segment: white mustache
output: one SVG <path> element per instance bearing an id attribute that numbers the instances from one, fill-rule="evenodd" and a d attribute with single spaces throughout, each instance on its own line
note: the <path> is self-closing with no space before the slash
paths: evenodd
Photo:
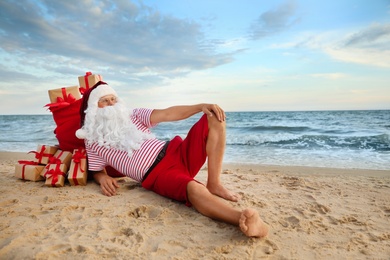
<path id="1" fill-rule="evenodd" d="M 114 116 L 119 112 L 116 106 L 117 104 L 113 105 L 115 106 L 108 106 L 101 108 L 99 108 L 97 112 L 98 116 L 108 120 L 114 120 Z"/>

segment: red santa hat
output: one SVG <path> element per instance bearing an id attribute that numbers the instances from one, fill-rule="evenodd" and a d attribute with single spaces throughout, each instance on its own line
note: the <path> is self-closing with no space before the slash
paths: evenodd
<path id="1" fill-rule="evenodd" d="M 82 128 L 84 128 L 84 123 L 86 119 L 87 113 L 94 117 L 98 108 L 98 103 L 99 99 L 107 95 L 113 95 L 118 98 L 118 96 L 114 89 L 109 86 L 106 82 L 98 81 L 93 87 L 88 89 L 83 95 L 82 102 L 80 109 L 80 124 L 81 128 L 76 131 L 76 136 L 80 139 L 86 139 L 86 131 Z"/>

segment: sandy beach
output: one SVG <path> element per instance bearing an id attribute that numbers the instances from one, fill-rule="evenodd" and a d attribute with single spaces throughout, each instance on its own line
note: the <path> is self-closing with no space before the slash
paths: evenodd
<path id="1" fill-rule="evenodd" d="M 99 186 L 91 181 L 85 186 L 70 186 L 68 182 L 61 188 L 45 187 L 43 181 L 38 182 L 24 181 L 14 177 L 15 164 L 22 159 L 32 159 L 29 154 L 0 152 L 0 259 L 390 259 L 390 171 L 249 165 L 224 165 L 223 180 L 228 188 L 240 194 L 243 198 L 237 203 L 231 203 L 240 208 L 252 207 L 258 210 L 261 216 L 270 227 L 269 237 L 258 239 L 245 237 L 237 227 L 211 220 L 199 214 L 193 209 L 145 190 L 136 182 L 128 178 L 121 178 L 119 192 L 114 198 L 101 195 Z M 207 169 L 202 169 L 197 179 L 205 183 Z"/>

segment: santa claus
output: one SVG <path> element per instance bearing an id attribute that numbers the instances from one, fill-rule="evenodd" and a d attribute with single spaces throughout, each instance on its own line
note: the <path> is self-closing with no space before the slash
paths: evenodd
<path id="1" fill-rule="evenodd" d="M 93 175 L 94 180 L 99 184 L 103 193 L 108 196 L 116 195 L 119 186 L 115 179 L 107 175 L 105 167 L 110 166 L 125 175 L 140 182 L 144 188 L 151 190 L 163 196 L 186 203 L 187 206 L 192 206 L 205 216 L 239 226 L 244 234 L 251 237 L 265 237 L 268 232 L 268 227 L 261 219 L 257 211 L 251 208 L 240 210 L 222 201 L 219 197 L 235 202 L 239 200 L 239 196 L 225 188 L 221 182 L 222 163 L 225 146 L 225 136 L 226 132 L 225 113 L 217 104 L 200 104 L 184 106 L 175 106 L 164 109 L 155 109 L 139 108 L 130 110 L 112 88 L 104 82 L 100 82 L 84 94 L 81 109 L 81 127 L 76 133 L 77 137 L 84 139 L 88 158 L 88 169 Z M 178 136 L 169 141 L 158 140 L 149 130 L 161 122 L 176 121 L 185 119 L 203 111 L 203 115 L 192 127 L 184 140 Z M 207 161 L 208 177 L 206 186 L 193 178 Z"/>

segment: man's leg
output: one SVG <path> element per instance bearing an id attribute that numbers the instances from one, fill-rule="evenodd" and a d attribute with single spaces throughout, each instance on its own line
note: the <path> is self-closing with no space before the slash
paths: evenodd
<path id="1" fill-rule="evenodd" d="M 238 194 L 231 192 L 224 187 L 221 183 L 220 177 L 222 170 L 222 165 L 226 142 L 226 125 L 225 121 L 219 122 L 215 116 L 207 116 L 208 121 L 209 131 L 206 146 L 206 151 L 208 158 L 208 176 L 207 187 L 210 192 L 225 199 L 233 201 L 238 201 L 239 197 Z"/>
<path id="2" fill-rule="evenodd" d="M 265 237 L 268 233 L 268 225 L 263 222 L 256 210 L 249 208 L 241 211 L 234 208 L 218 197 L 210 193 L 206 187 L 195 181 L 190 181 L 187 186 L 187 193 L 188 199 L 194 208 L 202 214 L 213 219 L 225 222 L 234 225 L 239 226 L 241 230 L 246 236 L 253 237 Z"/>

